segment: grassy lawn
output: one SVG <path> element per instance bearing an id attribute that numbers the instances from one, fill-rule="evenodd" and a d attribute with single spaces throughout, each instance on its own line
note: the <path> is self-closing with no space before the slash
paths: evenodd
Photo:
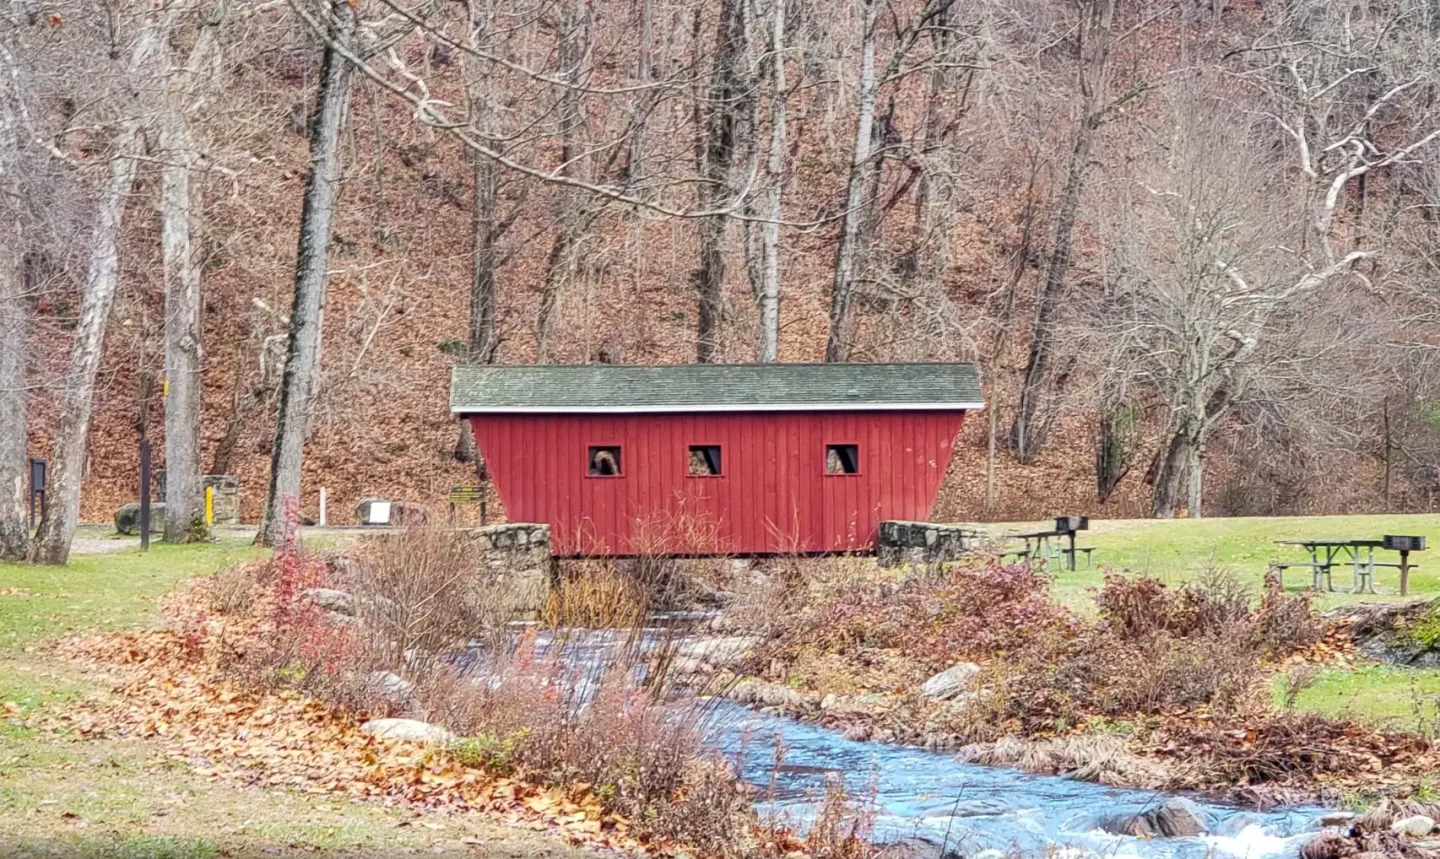
<path id="1" fill-rule="evenodd" d="M 0 651 L 8 651 L 31 640 L 74 632 L 121 629 L 142 624 L 155 615 L 157 598 L 173 589 L 180 580 L 213 573 L 232 563 L 257 557 L 257 550 L 241 539 L 228 539 L 216 543 L 194 546 L 176 546 L 155 542 L 147 554 L 131 548 L 112 553 L 73 555 L 67 567 L 0 564 Z"/>
<path id="2" fill-rule="evenodd" d="M 153 545 L 148 554 L 128 545 L 115 553 L 73 554 L 68 568 L 0 565 L 0 858 L 41 856 L 134 857 L 298 856 L 303 855 L 387 856 L 402 852 L 458 856 L 499 855 L 521 858 L 593 856 L 538 833 L 508 827 L 484 816 L 432 814 L 419 818 L 407 810 L 274 789 L 245 788 L 208 780 L 166 760 L 154 742 L 43 737 L 12 718 L 17 705 L 21 715 L 95 690 L 66 663 L 34 652 L 33 642 L 71 632 L 136 627 L 155 620 L 158 600 L 184 579 L 211 574 L 232 563 L 258 556 L 245 537 L 228 537 L 216 543 L 192 546 Z M 102 532 L 88 532 L 85 542 L 104 545 Z"/>
<path id="3" fill-rule="evenodd" d="M 1225 568 L 1259 585 L 1270 560 L 1304 561 L 1309 557 L 1297 547 L 1276 546 L 1274 540 L 1378 538 L 1385 534 L 1426 535 L 1432 550 L 1410 556 L 1420 567 L 1411 571 L 1412 594 L 1440 596 L 1440 515 L 1368 515 L 1358 516 L 1262 518 L 1216 518 L 1200 520 L 1094 520 L 1090 531 L 1081 533 L 1077 545 L 1094 547 L 1094 569 L 1073 572 L 1056 572 L 1056 597 L 1075 606 L 1088 601 L 1086 591 L 1101 584 L 1105 567 L 1148 573 L 1169 581 L 1183 581 L 1209 568 Z M 1360 600 L 1398 599 L 1398 570 L 1379 570 L 1376 585 L 1380 595 L 1324 594 L 1316 603 L 1321 608 Z M 1011 523 L 986 526 L 987 533 L 994 535 L 1052 527 L 1052 523 Z M 1292 570 L 1287 573 L 1287 588 L 1310 584 L 1306 571 Z M 1350 572 L 1336 570 L 1332 576 L 1336 588 L 1350 588 Z M 1376 550 L 1377 561 L 1392 562 L 1398 559 L 1395 553 Z"/>
<path id="4" fill-rule="evenodd" d="M 1093 606 L 1089 590 L 1102 584 L 1105 568 L 1149 573 L 1170 582 L 1182 582 L 1210 569 L 1226 569 L 1259 587 L 1271 559 L 1305 560 L 1300 548 L 1276 546 L 1274 540 L 1378 538 L 1385 534 L 1425 535 L 1431 550 L 1411 556 L 1420 566 L 1411 572 L 1411 597 L 1440 597 L 1440 515 L 1370 515 L 1356 516 L 1263 518 L 1216 518 L 1201 520 L 1095 520 L 1076 544 L 1094 546 L 1095 568 L 1054 573 L 1054 593 L 1058 599 L 1082 611 Z M 1375 725 L 1437 733 L 1440 671 L 1364 665 L 1356 669 L 1324 671 L 1315 684 L 1297 696 L 1296 709 L 1355 719 Z M 1356 595 L 1342 592 L 1322 594 L 1315 603 L 1322 610 L 1353 602 L 1398 599 L 1398 570 L 1378 570 L 1375 595 Z M 985 527 L 988 534 L 997 536 L 1012 532 L 1048 529 L 1053 522 L 997 524 Z M 1309 575 L 1303 570 L 1291 570 L 1286 579 L 1287 589 L 1309 586 Z M 1338 590 L 1350 588 L 1350 572 L 1336 570 L 1332 579 Z M 1396 554 L 1377 550 L 1377 561 L 1396 561 Z M 1283 685 L 1276 683 L 1277 702 L 1283 700 Z"/>
<path id="5" fill-rule="evenodd" d="M 1435 737 L 1440 714 L 1440 671 L 1408 669 L 1378 664 L 1366 664 L 1351 670 L 1333 669 L 1322 671 L 1315 683 L 1298 694 L 1295 701 L 1296 709 L 1335 717 L 1348 718 L 1391 729 L 1414 731 Z M 1285 682 L 1277 678 L 1275 689 L 1276 704 L 1282 706 L 1285 698 Z"/>

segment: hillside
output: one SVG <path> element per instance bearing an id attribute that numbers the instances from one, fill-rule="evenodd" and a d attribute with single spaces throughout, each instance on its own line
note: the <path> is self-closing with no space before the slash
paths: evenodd
<path id="1" fill-rule="evenodd" d="M 1251 2 L 1213 5 L 1213 11 L 1146 3 L 1116 11 L 1115 31 L 1134 33 L 1114 46 L 1106 87 L 1114 95 L 1139 86 L 1144 92 L 1099 130 L 1092 175 L 1081 198 L 1063 312 L 1056 424 L 1034 464 L 1020 465 L 1005 444 L 1022 379 L 1079 112 L 1072 4 L 1016 1 L 958 13 L 948 26 L 968 41 L 964 72 L 908 75 L 881 89 L 876 139 L 888 146 L 866 196 L 877 214 L 858 294 L 852 360 L 979 360 L 1000 431 L 992 503 L 985 504 L 987 415 L 971 416 L 935 511 L 939 519 L 1029 520 L 1068 511 L 1109 518 L 1149 515 L 1147 466 L 1166 442 L 1172 410 L 1150 375 L 1129 380 L 1138 417 L 1126 474 L 1103 505 L 1095 487 L 1097 415 L 1116 369 L 1131 359 L 1095 344 L 1121 263 L 1111 254 L 1126 172 L 1149 159 L 1181 102 L 1178 69 L 1211 67 L 1241 111 L 1264 109 L 1266 98 L 1229 81 L 1247 72 L 1233 56 L 1276 27 L 1276 13 Z M 473 466 L 455 459 L 457 429 L 447 410 L 449 370 L 463 355 L 469 327 L 475 163 L 454 136 L 416 121 L 416 108 L 361 76 L 353 88 L 343 188 L 332 237 L 319 396 L 304 465 L 302 509 L 313 516 L 325 486 L 333 522 L 347 522 L 357 499 L 375 494 L 443 511 L 447 488 L 473 479 Z M 265 491 L 308 148 L 304 118 L 314 97 L 320 46 L 289 12 L 256 9 L 225 54 L 220 86 L 195 120 L 210 164 L 202 178 L 203 340 L 202 463 L 240 476 L 245 521 L 257 519 Z M 1428 478 L 1435 427 L 1407 418 L 1436 391 L 1428 362 L 1317 348 L 1311 364 L 1273 357 L 1204 448 L 1208 513 L 1313 513 L 1435 509 L 1437 478 Z M 823 359 L 854 126 L 859 4 L 795 4 L 785 214 L 781 253 L 780 360 Z M 695 359 L 700 220 L 594 201 L 562 282 L 551 362 L 680 363 Z M 163 446 L 163 304 L 155 169 L 143 166 L 125 212 L 119 300 L 108 327 L 82 498 L 81 521 L 102 521 L 136 495 L 139 428 Z M 1397 161 L 1340 211 L 1336 229 L 1350 242 L 1375 219 L 1390 218 L 1365 282 L 1339 277 L 1318 295 L 1322 306 L 1382 292 L 1365 330 L 1391 332 L 1363 339 L 1374 348 L 1411 336 L 1406 322 L 1428 312 L 1426 223 L 1409 207 L 1437 189 Z M 497 190 L 507 225 L 496 278 L 499 362 L 536 360 L 536 321 L 567 199 L 555 184 L 503 172 Z M 715 9 L 681 4 L 656 10 L 653 65 L 681 81 L 654 107 L 644 136 L 649 155 L 682 190 L 657 182 L 656 200 L 681 200 L 706 109 L 697 95 L 711 75 Z M 610 152 L 632 109 L 618 91 L 636 64 L 635 16 L 643 4 L 591 1 L 585 122 L 593 176 L 616 173 Z M 77 265 L 64 259 L 47 282 L 30 348 L 31 456 L 47 456 L 58 418 L 55 403 L 78 303 Z M 747 226 L 737 218 L 727 226 L 718 360 L 753 361 L 759 326 L 746 260 Z M 549 116 L 560 99 L 497 76 L 491 94 L 517 125 L 541 129 L 506 144 L 550 170 L 561 156 Z M 434 35 L 412 34 L 398 48 L 409 74 L 427 80 L 430 99 L 464 105 L 467 59 Z M 504 44 L 514 62 L 554 70 L 559 26 L 542 3 L 519 42 Z M 1371 390 L 1269 393 L 1264 378 L 1294 364 L 1296 376 L 1376 379 Z M 1435 117 L 1385 115 L 1376 139 L 1406 140 Z M 1283 133 L 1272 128 L 1276 175 L 1294 175 Z M 1317 318 L 1309 307 L 1283 312 L 1301 331 Z M 451 11 L 440 11 L 435 32 L 459 33 Z M 745 183 L 747 160 L 737 155 L 733 182 Z M 898 44 L 881 40 L 882 67 Z M 758 151 L 770 120 L 753 127 Z M 1434 71 L 1417 89 L 1435 88 Z"/>

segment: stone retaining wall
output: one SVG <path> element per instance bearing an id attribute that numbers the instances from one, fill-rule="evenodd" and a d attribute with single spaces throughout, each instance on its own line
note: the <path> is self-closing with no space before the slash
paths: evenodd
<path id="1" fill-rule="evenodd" d="M 886 520 L 879 524 L 877 544 L 877 559 L 881 566 L 922 563 L 928 564 L 954 560 L 968 556 L 979 546 L 979 532 L 972 526 L 956 523 L 937 523 L 895 520 Z"/>
<path id="2" fill-rule="evenodd" d="M 555 566 L 550 550 L 550 530 L 548 525 L 532 523 L 508 523 L 464 530 L 475 542 L 479 556 L 478 561 L 480 575 L 505 586 L 506 603 L 517 616 L 529 619 L 537 619 L 548 599 L 555 575 Z"/>

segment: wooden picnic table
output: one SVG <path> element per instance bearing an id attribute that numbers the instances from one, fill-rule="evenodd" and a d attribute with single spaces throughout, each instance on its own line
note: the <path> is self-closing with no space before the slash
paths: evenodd
<path id="1" fill-rule="evenodd" d="M 1351 593 L 1374 593 L 1374 573 L 1377 566 L 1407 568 L 1408 564 L 1375 563 L 1375 549 L 1384 547 L 1384 541 L 1379 539 L 1350 539 L 1346 540 L 1276 540 L 1277 545 L 1302 547 L 1310 554 L 1309 563 L 1293 564 L 1278 563 L 1273 565 L 1282 575 L 1285 568 L 1292 566 L 1307 566 L 1311 569 L 1314 589 L 1319 590 L 1323 579 L 1327 590 L 1334 591 L 1331 573 L 1332 568 L 1348 563 L 1351 567 L 1353 576 Z M 1402 593 L 1407 589 L 1402 586 Z"/>

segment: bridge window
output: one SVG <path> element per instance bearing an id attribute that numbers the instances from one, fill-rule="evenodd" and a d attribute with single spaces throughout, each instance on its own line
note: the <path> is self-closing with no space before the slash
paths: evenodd
<path id="1" fill-rule="evenodd" d="M 721 448 L 717 445 L 691 445 L 689 449 L 688 467 L 690 476 L 718 476 L 722 475 L 721 460 Z"/>
<path id="2" fill-rule="evenodd" d="M 859 473 L 858 462 L 858 446 L 853 444 L 826 445 L 825 471 L 827 475 L 853 475 Z"/>
<path id="3" fill-rule="evenodd" d="M 617 446 L 590 446 L 588 457 L 588 475 L 594 477 L 616 477 L 621 476 L 621 448 Z"/>

